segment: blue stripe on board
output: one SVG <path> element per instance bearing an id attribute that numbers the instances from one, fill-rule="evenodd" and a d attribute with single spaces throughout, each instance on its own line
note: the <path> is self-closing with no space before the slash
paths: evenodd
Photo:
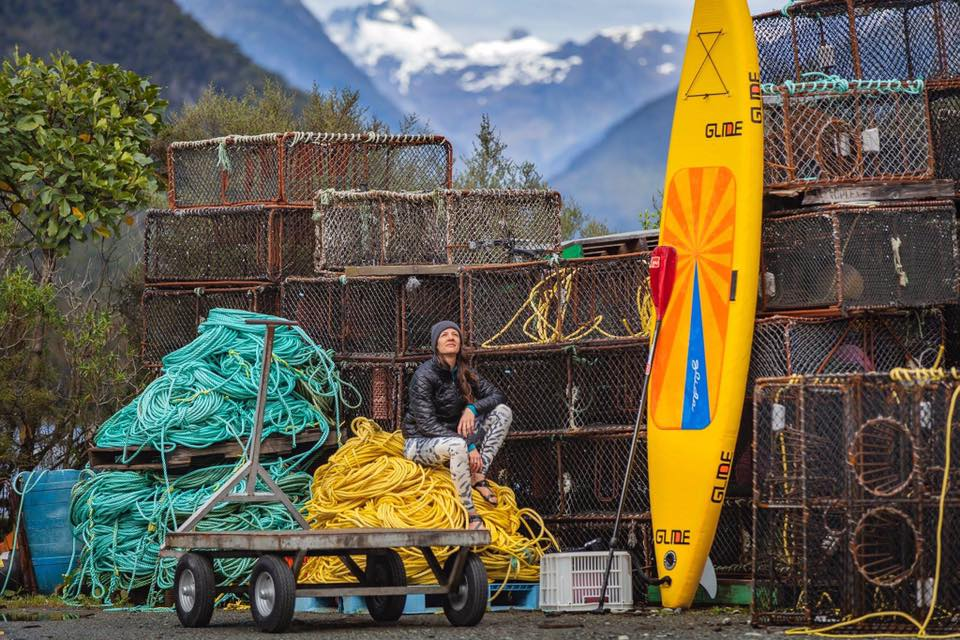
<path id="1" fill-rule="evenodd" d="M 687 358 L 687 366 L 684 395 L 684 404 L 681 429 L 688 430 L 703 430 L 710 424 L 710 416 L 702 314 L 700 295 L 698 267 L 695 267 L 690 333 Z"/>

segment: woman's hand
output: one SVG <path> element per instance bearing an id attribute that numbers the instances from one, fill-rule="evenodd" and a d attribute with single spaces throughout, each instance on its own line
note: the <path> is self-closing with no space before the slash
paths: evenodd
<path id="1" fill-rule="evenodd" d="M 466 438 L 472 435 L 475 431 L 475 417 L 473 413 L 469 408 L 465 408 L 460 419 L 458 426 L 458 432 L 462 437 Z"/>
<path id="2" fill-rule="evenodd" d="M 480 453 L 478 449 L 472 449 L 468 454 L 468 458 L 470 469 L 473 474 L 480 474 L 482 471 L 482 459 Z"/>

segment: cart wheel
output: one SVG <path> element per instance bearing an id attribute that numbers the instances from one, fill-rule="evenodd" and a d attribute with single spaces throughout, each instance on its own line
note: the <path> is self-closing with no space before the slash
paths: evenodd
<path id="1" fill-rule="evenodd" d="M 479 623 L 483 617 L 486 610 L 488 595 L 488 581 L 486 569 L 479 557 L 472 553 L 468 553 L 460 581 L 444 599 L 443 608 L 448 621 L 455 626 L 473 626 Z M 447 558 L 444 569 L 448 576 L 452 570 L 456 559 L 456 553 Z"/>
<path id="2" fill-rule="evenodd" d="M 294 615 L 296 592 L 296 585 L 292 570 L 283 559 L 275 555 L 264 555 L 259 558 L 252 570 L 250 580 L 249 599 L 253 618 L 258 630 L 270 633 L 284 632 L 290 625 Z"/>
<path id="3" fill-rule="evenodd" d="M 175 609 L 182 626 L 188 628 L 206 627 L 209 623 L 213 614 L 216 586 L 211 559 L 193 552 L 183 555 L 179 560 L 176 569 L 174 582 L 175 594 Z"/>
<path id="4" fill-rule="evenodd" d="M 367 583 L 371 586 L 406 586 L 407 582 L 404 564 L 398 553 L 392 550 L 388 550 L 380 553 L 367 555 L 366 569 Z M 389 596 L 366 596 L 365 600 L 367 608 L 372 618 L 378 622 L 395 622 L 401 617 L 406 601 L 406 595 L 393 595 Z"/>

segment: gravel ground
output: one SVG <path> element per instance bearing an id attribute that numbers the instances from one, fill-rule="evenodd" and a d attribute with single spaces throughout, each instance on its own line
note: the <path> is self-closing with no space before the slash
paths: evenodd
<path id="1" fill-rule="evenodd" d="M 568 640 L 637 640 L 645 638 L 701 639 L 770 638 L 782 635 L 780 629 L 755 629 L 750 626 L 748 611 L 736 609 L 706 609 L 674 613 L 656 609 L 643 609 L 635 612 L 602 616 L 568 614 L 549 616 L 539 612 L 512 612 L 488 613 L 476 628 L 453 628 L 442 615 L 424 615 L 406 616 L 397 624 L 379 627 L 366 617 L 329 614 L 298 613 L 290 631 L 281 637 L 294 636 L 304 637 L 320 634 L 324 640 L 357 640 L 363 638 L 400 639 L 517 640 L 523 638 Z M 253 625 L 249 612 L 217 610 L 209 628 L 196 630 L 182 629 L 174 612 L 113 612 L 94 610 L 35 609 L 28 611 L 0 611 L 0 616 L 21 617 L 37 615 L 41 620 L 0 622 L 4 640 L 144 640 L 158 638 L 185 640 L 214 640 L 219 638 L 261 640 L 270 637 L 258 632 Z M 45 619 L 61 617 L 65 613 L 79 617 L 71 620 Z"/>

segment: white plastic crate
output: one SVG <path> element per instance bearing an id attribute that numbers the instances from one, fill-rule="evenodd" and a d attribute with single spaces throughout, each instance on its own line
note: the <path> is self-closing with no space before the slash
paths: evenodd
<path id="1" fill-rule="evenodd" d="M 595 552 L 572 552 L 547 554 L 541 559 L 539 607 L 545 611 L 586 611 L 595 609 L 599 601 L 603 577 L 609 551 Z M 614 555 L 605 598 L 605 607 L 613 611 L 623 611 L 633 607 L 631 560 L 629 552 L 617 551 Z"/>

